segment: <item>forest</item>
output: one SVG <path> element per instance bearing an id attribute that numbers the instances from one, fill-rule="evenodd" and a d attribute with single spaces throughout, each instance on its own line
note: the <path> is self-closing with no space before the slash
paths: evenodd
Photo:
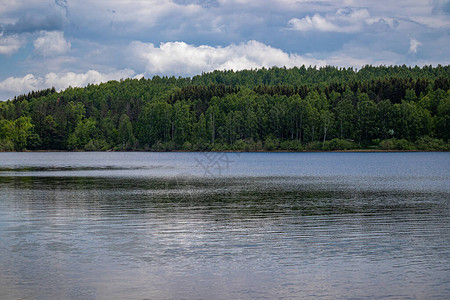
<path id="1" fill-rule="evenodd" d="M 397 66 L 366 66 L 358 70 L 352 68 L 322 67 L 267 68 L 238 71 L 215 71 L 188 78 L 155 76 L 150 79 L 125 79 L 98 84 L 91 84 L 83 88 L 68 88 L 59 92 L 52 88 L 17 96 L 7 101 L 0 101 L 0 151 L 72 150 L 93 151 L 124 151 L 131 150 L 154 151 L 222 151 L 226 150 L 243 151 L 321 151 L 363 149 L 382 150 L 449 150 L 450 120 L 450 67 L 438 65 L 421 67 Z"/>

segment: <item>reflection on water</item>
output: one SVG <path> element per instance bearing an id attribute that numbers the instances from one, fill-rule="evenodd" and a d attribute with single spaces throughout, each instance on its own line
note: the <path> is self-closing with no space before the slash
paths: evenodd
<path id="1" fill-rule="evenodd" d="M 447 298 L 450 291 L 450 279 L 449 156 L 444 153 L 387 154 L 380 155 L 338 154 L 313 155 L 305 154 L 243 154 L 220 173 L 206 174 L 198 162 L 202 154 L 179 154 L 171 159 L 170 154 L 149 154 L 152 158 L 145 161 L 143 153 L 109 156 L 105 154 L 79 154 L 72 160 L 71 154 L 61 153 L 58 159 L 36 160 L 16 154 L 15 158 L 8 157 L 0 162 L 0 299 L 63 299 L 169 299 L 300 298 L 310 297 L 337 298 Z M 301 171 L 292 161 L 302 162 Z M 370 165 L 377 167 L 366 173 Z M 416 161 L 418 165 L 410 166 L 411 161 Z"/>

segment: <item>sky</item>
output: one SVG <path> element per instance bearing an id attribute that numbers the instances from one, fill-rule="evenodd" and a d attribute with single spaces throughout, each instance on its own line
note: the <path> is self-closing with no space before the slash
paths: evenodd
<path id="1" fill-rule="evenodd" d="M 22 93 L 52 87 L 58 90 L 111 80 L 158 76 L 191 76 L 215 70 L 239 70 L 266 67 L 323 66 L 327 65 L 359 68 L 365 65 L 448 65 L 450 60 L 450 0 L 237 0 L 0 0 L 0 100 L 6 100 Z"/>

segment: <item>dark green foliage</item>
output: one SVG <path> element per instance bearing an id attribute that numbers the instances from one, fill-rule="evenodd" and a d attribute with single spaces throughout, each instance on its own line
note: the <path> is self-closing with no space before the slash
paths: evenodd
<path id="1" fill-rule="evenodd" d="M 12 101 L 0 102 L 0 151 L 42 150 L 143 150 L 162 151 L 183 150 L 192 151 L 225 150 L 248 151 L 276 150 L 291 151 L 314 150 L 348 150 L 361 148 L 395 150 L 448 150 L 450 114 L 450 66 L 414 68 L 403 66 L 377 67 L 367 66 L 358 71 L 351 68 L 324 67 L 319 69 L 302 67 L 289 69 L 279 68 L 237 71 L 216 71 L 189 78 L 161 77 L 156 76 L 150 79 L 112 81 L 83 88 L 70 88 L 58 93 L 53 88 L 15 97 Z"/>
<path id="2" fill-rule="evenodd" d="M 49 94 L 56 93 L 56 89 L 54 87 L 46 89 L 37 91 L 32 91 L 27 94 L 24 94 L 14 97 L 13 101 L 16 102 L 20 102 L 24 100 L 29 100 L 33 98 L 37 98 L 49 95 Z"/>

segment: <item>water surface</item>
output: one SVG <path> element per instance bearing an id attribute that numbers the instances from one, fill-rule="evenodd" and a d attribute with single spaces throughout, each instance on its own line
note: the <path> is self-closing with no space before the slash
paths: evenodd
<path id="1" fill-rule="evenodd" d="M 424 298 L 447 299 L 450 294 L 450 209 L 450 154 L 446 153 L 0 153 L 0 299 L 150 299 L 321 298 Z"/>

